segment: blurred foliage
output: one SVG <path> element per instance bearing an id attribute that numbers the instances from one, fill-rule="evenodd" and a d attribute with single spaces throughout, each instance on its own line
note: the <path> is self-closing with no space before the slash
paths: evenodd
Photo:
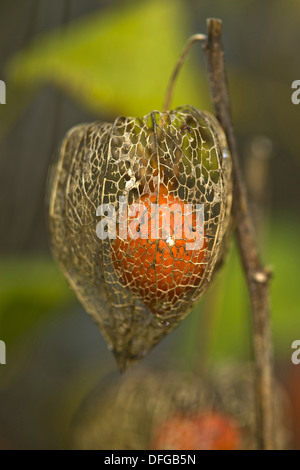
<path id="1" fill-rule="evenodd" d="M 57 265 L 55 265 L 51 258 L 46 256 L 26 257 L 15 256 L 13 257 L 2 257 L 0 264 L 0 325 L 1 339 L 5 341 L 11 347 L 28 334 L 29 330 L 33 327 L 46 315 L 52 313 L 54 307 L 66 306 L 72 298 L 72 293 Z"/>
<path id="2" fill-rule="evenodd" d="M 251 324 L 249 295 L 236 245 L 233 244 L 230 255 L 225 264 L 220 274 L 203 299 L 195 306 L 192 314 L 183 322 L 181 346 L 174 349 L 174 354 L 183 357 L 183 367 L 194 367 L 196 362 L 215 361 L 226 358 L 244 360 L 250 357 L 252 346 L 250 337 L 252 325 Z M 271 308 L 274 344 L 276 357 L 290 360 L 291 344 L 299 332 L 299 289 L 298 284 L 300 276 L 299 257 L 294 255 L 299 252 L 300 223 L 295 217 L 280 213 L 270 221 L 269 233 L 267 237 L 267 249 L 263 260 L 273 270 L 273 279 L 271 285 Z M 199 342 L 204 340 L 206 344 L 202 348 Z M 202 332 L 202 328 L 206 329 L 204 336 Z"/>
<path id="3" fill-rule="evenodd" d="M 30 47 L 16 55 L 9 64 L 9 78 L 15 86 L 32 86 L 47 82 L 54 84 L 93 111 L 105 111 L 110 113 L 130 115 L 143 115 L 154 109 L 161 109 L 165 90 L 174 65 L 188 35 L 187 28 L 187 15 L 182 2 L 175 0 L 156 1 L 125 2 L 117 9 L 111 8 L 75 22 L 64 29 L 36 38 Z M 189 60 L 183 71 L 177 86 L 174 105 L 189 103 L 199 104 L 199 73 L 195 74 L 195 68 Z"/>

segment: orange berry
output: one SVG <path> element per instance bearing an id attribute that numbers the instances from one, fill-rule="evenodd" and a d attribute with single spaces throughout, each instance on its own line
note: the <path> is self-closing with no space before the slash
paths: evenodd
<path id="1" fill-rule="evenodd" d="M 154 450 L 238 450 L 241 444 L 241 432 L 234 420 L 230 417 L 215 412 L 206 414 L 193 416 L 184 416 L 178 415 L 171 418 L 159 428 L 154 438 L 152 448 Z"/>
<path id="2" fill-rule="evenodd" d="M 112 246 L 112 258 L 116 272 L 121 282 L 130 288 L 132 292 L 143 300 L 145 304 L 149 306 L 153 313 L 163 314 L 168 312 L 176 302 L 180 298 L 191 289 L 199 285 L 205 269 L 205 256 L 207 245 L 203 231 L 196 230 L 196 212 L 190 210 L 185 213 L 186 204 L 166 191 L 161 190 L 158 195 L 143 195 L 139 200 L 128 207 L 127 223 L 128 227 L 126 238 L 121 238 L 120 233 L 121 227 L 120 223 L 124 223 L 124 219 L 119 222 L 117 233 L 117 237 Z M 191 243 L 194 243 L 194 249 L 188 249 Z"/>

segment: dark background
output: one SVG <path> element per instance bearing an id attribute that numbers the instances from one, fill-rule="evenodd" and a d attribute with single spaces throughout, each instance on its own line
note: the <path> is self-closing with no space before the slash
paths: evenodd
<path id="1" fill-rule="evenodd" d="M 300 4 L 296 1 L 282 2 L 278 0 L 216 1 L 176 1 L 172 2 L 71 0 L 0 0 L 0 79 L 5 80 L 7 88 L 7 104 L 0 107 L 0 337 L 7 345 L 7 365 L 0 365 L 0 448 L 61 448 L 70 446 L 72 419 L 86 393 L 108 373 L 118 376 L 114 361 L 96 327 L 85 313 L 68 286 L 50 253 L 45 204 L 45 188 L 49 164 L 65 132 L 74 124 L 101 119 L 110 121 L 120 114 L 146 113 L 155 108 L 163 101 L 164 89 L 176 58 L 188 37 L 195 32 L 206 32 L 206 17 L 220 17 L 223 21 L 223 37 L 236 133 L 264 262 L 273 267 L 272 308 L 277 376 L 291 367 L 291 342 L 300 337 L 299 305 L 299 225 L 300 107 L 291 103 L 292 82 L 300 78 L 299 48 L 300 40 Z M 184 370 L 193 368 L 196 363 L 209 365 L 223 361 L 245 361 L 252 357 L 251 346 L 248 296 L 234 243 L 225 267 L 213 287 L 182 326 L 153 351 L 141 366 L 164 364 Z M 106 42 L 99 50 L 100 90 L 96 100 L 86 88 L 84 98 L 71 91 L 73 73 L 67 74 L 71 89 L 48 72 L 46 61 L 48 52 L 47 38 L 71 27 L 73 32 L 66 40 L 70 42 L 78 21 L 87 21 L 98 14 L 100 27 L 107 27 Z M 196 46 L 187 61 L 184 72 L 180 75 L 174 106 L 194 99 L 190 104 L 211 109 L 201 47 Z M 153 23 L 134 39 L 136 45 L 127 64 L 122 62 L 122 44 L 135 33 L 135 13 L 143 15 L 143 5 L 150 9 L 152 2 L 158 18 L 165 18 L 164 32 L 160 24 L 156 31 Z M 39 52 L 36 78 L 26 71 L 26 52 L 38 43 L 45 56 Z M 111 82 L 119 84 L 105 101 L 105 86 L 109 91 L 111 63 L 117 76 Z M 157 74 L 159 55 L 171 58 Z M 73 51 L 86 39 L 79 28 Z M 173 45 L 161 41 L 171 33 L 177 38 Z M 123 22 L 122 31 L 115 31 L 113 27 L 115 21 Z M 160 2 L 169 14 L 159 14 Z M 90 56 L 81 62 L 84 71 Z M 145 103 L 138 98 L 144 89 Z M 89 81 L 88 70 L 82 88 Z M 58 77 L 60 52 L 57 48 Z M 173 11 L 180 11 L 174 20 Z M 145 79 L 143 70 L 150 71 Z M 143 43 L 151 45 L 142 50 Z M 106 60 L 105 49 L 111 61 Z"/>

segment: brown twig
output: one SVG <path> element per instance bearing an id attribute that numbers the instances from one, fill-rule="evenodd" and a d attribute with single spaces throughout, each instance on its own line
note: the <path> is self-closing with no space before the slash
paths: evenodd
<path id="1" fill-rule="evenodd" d="M 274 436 L 273 401 L 272 374 L 272 348 L 270 328 L 269 297 L 268 291 L 269 287 L 270 273 L 260 262 L 252 220 L 249 211 L 245 185 L 241 173 L 236 141 L 232 122 L 229 92 L 227 83 L 223 48 L 221 40 L 222 22 L 218 19 L 207 19 L 208 35 L 207 41 L 203 45 L 207 63 L 209 83 L 216 116 L 225 131 L 233 163 L 233 216 L 239 249 L 251 296 L 255 361 L 256 367 L 256 385 L 258 420 L 258 447 L 264 449 L 275 449 Z"/>

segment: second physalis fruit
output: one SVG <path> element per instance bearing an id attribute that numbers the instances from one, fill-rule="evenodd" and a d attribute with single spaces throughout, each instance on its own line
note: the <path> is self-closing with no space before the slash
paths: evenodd
<path id="1" fill-rule="evenodd" d="M 152 446 L 153 450 L 238 450 L 242 441 L 241 436 L 241 432 L 235 420 L 228 416 L 215 412 L 211 412 L 203 415 L 187 416 L 173 416 L 158 429 L 153 441 Z"/>

